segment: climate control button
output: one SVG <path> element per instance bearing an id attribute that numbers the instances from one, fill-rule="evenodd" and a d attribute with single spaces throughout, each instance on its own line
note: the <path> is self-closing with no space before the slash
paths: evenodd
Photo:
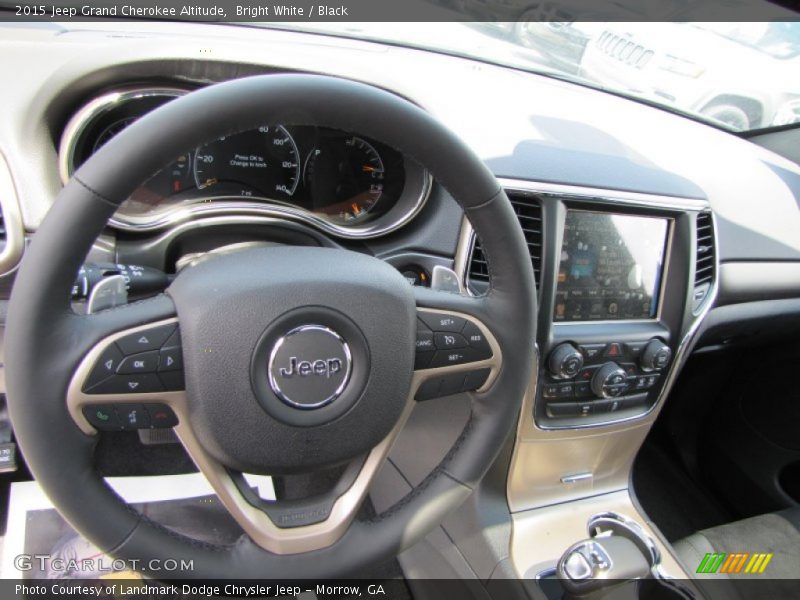
<path id="1" fill-rule="evenodd" d="M 607 398 L 619 396 L 625 392 L 627 388 L 627 373 L 616 363 L 610 362 L 603 365 L 597 370 L 592 378 L 591 384 L 591 388 L 595 395 L 602 398 Z"/>
<path id="2" fill-rule="evenodd" d="M 556 347 L 550 356 L 548 363 L 549 370 L 554 378 L 559 379 L 572 379 L 579 373 L 583 365 L 583 355 L 573 344 L 565 343 Z"/>
<path id="3" fill-rule="evenodd" d="M 640 365 L 643 371 L 647 372 L 649 371 L 660 370 L 668 366 L 672 355 L 671 349 L 665 343 L 658 339 L 652 339 L 643 350 L 640 359 Z"/>

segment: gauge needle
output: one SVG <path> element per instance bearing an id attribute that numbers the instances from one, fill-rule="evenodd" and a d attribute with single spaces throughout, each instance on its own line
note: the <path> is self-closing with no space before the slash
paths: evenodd
<path id="1" fill-rule="evenodd" d="M 364 172 L 373 172 L 377 170 L 375 167 L 368 165 L 364 165 L 363 164 L 362 169 Z"/>
<path id="2" fill-rule="evenodd" d="M 216 184 L 218 180 L 215 178 L 211 178 L 213 179 L 207 179 L 204 183 L 200 185 L 198 189 L 203 189 L 212 185 Z"/>
<path id="3" fill-rule="evenodd" d="M 352 210 L 353 208 L 353 213 L 356 215 L 360 214 L 362 212 L 357 203 L 353 203 L 351 206 Z"/>

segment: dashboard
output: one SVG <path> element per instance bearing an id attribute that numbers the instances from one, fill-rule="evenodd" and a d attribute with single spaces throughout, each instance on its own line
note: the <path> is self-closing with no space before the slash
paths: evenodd
<path id="1" fill-rule="evenodd" d="M 142 23 L 41 24 L 6 28 L 0 39 L 0 75 L 15 83 L 0 90 L 0 196 L 7 238 L 0 296 L 7 298 L 14 279 L 14 267 L 67 178 L 104 143 L 153 109 L 195 88 L 248 75 L 291 72 L 322 73 L 367 82 L 412 100 L 460 136 L 499 179 L 513 205 L 527 241 L 538 288 L 538 364 L 521 419 L 509 496 L 511 509 L 526 509 L 566 497 L 560 478 L 579 463 L 597 465 L 594 492 L 625 488 L 631 459 L 692 351 L 780 327 L 781 317 L 797 314 L 800 295 L 800 169 L 790 161 L 726 132 L 635 102 L 532 73 L 416 49 L 286 31 L 237 28 L 234 40 L 229 25 Z M 144 266 L 171 274 L 207 253 L 254 244 L 312 245 L 344 248 L 378 257 L 398 268 L 414 285 L 430 285 L 436 266 L 454 270 L 461 288 L 478 295 L 489 290 L 491 275 L 468 219 L 453 198 L 413 158 L 359 132 L 286 125 L 278 119 L 255 130 L 235 133 L 186 150 L 152 177 L 121 205 L 86 262 Z M 588 490 L 575 485 L 569 491 L 577 497 Z"/>
<path id="2" fill-rule="evenodd" d="M 523 405 L 498 514 L 525 512 L 628 489 L 632 462 L 692 353 L 788 333 L 800 318 L 800 166 L 734 135 L 630 100 L 520 70 L 411 48 L 287 31 L 247 28 L 191 23 L 86 23 L 2 27 L 0 77 L 14 84 L 0 88 L 0 199 L 6 239 L 0 254 L 0 313 L 13 287 L 16 266 L 65 182 L 96 150 L 152 110 L 193 89 L 249 75 L 298 72 L 320 73 L 367 82 L 413 101 L 461 137 L 497 177 L 515 211 L 529 248 L 538 296 L 537 361 Z M 239 132 L 187 149 L 145 182 L 119 208 L 85 262 L 111 266 L 132 279 L 151 270 L 168 278 L 207 255 L 255 245 L 324 246 L 370 254 L 398 268 L 413 285 L 430 286 L 437 267 L 455 273 L 457 291 L 480 296 L 491 289 L 491 272 L 468 218 L 447 191 L 411 157 L 361 133 L 267 121 L 258 129 Z M 420 427 L 426 450 L 447 429 L 457 438 L 470 413 L 454 394 L 452 404 L 420 402 L 421 411 L 440 412 L 436 429 Z M 465 547 L 474 548 L 473 529 L 467 528 Z M 425 474 L 419 469 L 406 478 L 421 481 Z M 520 574 L 528 566 L 516 555 Z"/>

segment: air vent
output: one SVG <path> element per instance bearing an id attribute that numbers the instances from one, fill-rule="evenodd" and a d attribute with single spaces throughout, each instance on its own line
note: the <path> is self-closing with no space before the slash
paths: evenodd
<path id="1" fill-rule="evenodd" d="M 711 212 L 698 213 L 696 221 L 696 258 L 694 288 L 693 307 L 695 311 L 700 307 L 710 291 L 715 275 L 715 256 L 713 222 Z"/>
<path id="2" fill-rule="evenodd" d="M 540 276 L 542 259 L 542 221 L 541 206 L 539 200 L 535 197 L 521 193 L 507 192 L 509 198 L 522 228 L 528 247 L 534 272 L 537 289 L 539 289 Z M 469 266 L 468 280 L 473 291 L 484 291 L 489 281 L 489 274 L 487 262 L 479 241 L 476 237 Z"/>

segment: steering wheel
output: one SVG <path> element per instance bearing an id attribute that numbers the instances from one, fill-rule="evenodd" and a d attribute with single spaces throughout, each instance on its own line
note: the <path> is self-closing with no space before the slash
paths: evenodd
<path id="1" fill-rule="evenodd" d="M 514 429 L 533 361 L 536 315 L 535 287 L 528 251 L 512 207 L 492 173 L 455 135 L 414 104 L 372 86 L 330 77 L 291 74 L 258 76 L 210 86 L 170 102 L 138 120 L 95 153 L 67 183 L 33 239 L 17 275 L 9 307 L 5 342 L 8 402 L 15 433 L 30 470 L 60 512 L 74 528 L 108 554 L 144 565 L 153 559 L 193 560 L 194 571 L 172 574 L 185 578 L 338 577 L 398 553 L 423 537 L 471 494 Z M 491 290 L 479 297 L 412 287 L 387 263 L 360 253 L 324 248 L 257 248 L 217 257 L 182 271 L 163 295 L 89 315 L 79 315 L 70 306 L 73 279 L 91 246 L 121 202 L 154 173 L 187 150 L 217 138 L 267 124 L 324 126 L 367 135 L 402 151 L 423 165 L 463 208 L 479 236 L 491 271 Z M 107 484 L 92 464 L 97 432 L 125 418 L 150 420 L 149 426 L 172 426 L 186 450 L 246 534 L 229 547 L 201 543 L 164 528 L 128 506 Z M 380 516 L 356 518 L 370 485 L 417 398 L 468 389 L 471 397 L 470 420 L 445 458 L 418 487 Z M 265 501 L 244 482 L 243 473 L 284 474 L 306 473 L 340 464 L 341 478 L 329 493 L 299 500 Z M 461 333 L 470 347 L 417 356 L 414 341 L 438 334 Z M 123 365 L 155 359 L 171 370 L 122 377 Z"/>

